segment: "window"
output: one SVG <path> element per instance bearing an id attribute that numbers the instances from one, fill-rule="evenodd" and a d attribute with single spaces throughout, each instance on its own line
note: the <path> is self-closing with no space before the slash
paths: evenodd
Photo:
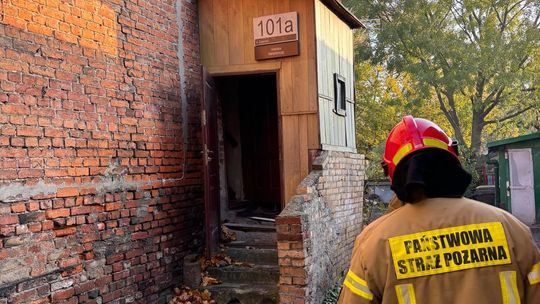
<path id="1" fill-rule="evenodd" d="M 345 86 L 346 81 L 344 77 L 336 73 L 334 73 L 334 92 L 335 104 L 335 108 L 334 112 L 339 115 L 344 116 L 346 115 L 346 84 Z"/>

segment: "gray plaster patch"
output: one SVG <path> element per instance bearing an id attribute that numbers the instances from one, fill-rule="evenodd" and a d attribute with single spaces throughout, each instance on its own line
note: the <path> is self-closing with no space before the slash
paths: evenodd
<path id="1" fill-rule="evenodd" d="M 87 275 L 89 279 L 94 279 L 100 277 L 104 275 L 106 259 L 102 258 L 100 259 L 93 260 L 85 264 L 86 275 Z"/>
<path id="2" fill-rule="evenodd" d="M 17 259 L 4 259 L 0 265 L 0 286 L 4 284 L 9 283 L 23 279 L 29 278 L 31 268 L 23 264 Z"/>
<path id="3" fill-rule="evenodd" d="M 176 18 L 178 29 L 178 44 L 177 49 L 178 65 L 180 81 L 181 112 L 182 118 L 183 161 L 183 166 L 181 179 L 183 179 L 185 175 L 186 157 L 186 153 L 188 145 L 188 114 L 188 107 L 186 91 L 187 82 L 186 77 L 184 61 L 185 54 L 184 53 L 184 49 L 182 33 L 184 33 L 184 23 L 182 19 L 183 0 L 176 0 Z"/>
<path id="4" fill-rule="evenodd" d="M 0 185 L 0 202 L 6 202 L 6 203 L 19 201 L 26 200 L 36 195 L 41 194 L 55 194 L 59 186 L 60 185 L 49 184 L 45 184 L 41 179 L 36 185 L 28 186 L 22 183 L 12 183 Z"/>
<path id="5" fill-rule="evenodd" d="M 51 287 L 51 291 L 55 291 L 60 289 L 64 289 L 72 286 L 74 282 L 74 280 L 72 279 L 68 279 L 66 280 L 60 281 L 52 283 L 50 289 Z"/>
<path id="6" fill-rule="evenodd" d="M 104 174 L 102 181 L 96 185 L 96 190 L 98 193 L 115 192 L 119 191 L 123 192 L 129 189 L 133 189 L 142 184 L 142 182 L 134 182 L 136 181 L 126 182 L 124 177 L 127 172 L 127 168 L 122 168 L 120 165 L 120 160 L 116 157 L 109 165 Z"/>
<path id="7" fill-rule="evenodd" d="M 166 179 L 150 181 L 126 181 L 124 177 L 126 170 L 122 168 L 121 172 L 110 173 L 113 171 L 106 172 L 102 181 L 98 183 L 85 183 L 68 185 L 64 184 L 47 184 L 41 179 L 37 184 L 29 186 L 19 182 L 8 184 L 4 184 L 0 185 L 0 203 L 8 203 L 27 200 L 36 195 L 42 195 L 55 194 L 57 190 L 66 187 L 90 188 L 94 186 L 99 194 L 110 192 L 121 192 L 146 186 L 157 182 L 164 183 L 168 183 L 181 180 L 181 178 L 173 179 Z M 3 213 L 10 209 L 6 209 L 6 211 L 0 210 Z M 114 166 L 113 164 L 113 169 L 118 169 Z"/>
<path id="8" fill-rule="evenodd" d="M 138 187 L 139 186 L 144 184 L 145 183 L 131 181 L 133 182 L 126 182 L 123 177 L 119 179 L 115 179 L 109 178 L 111 179 L 106 179 L 104 180 L 100 183 L 96 185 L 96 191 L 99 193 L 114 192 L 121 191 L 125 191 L 129 189 L 133 189 Z"/>

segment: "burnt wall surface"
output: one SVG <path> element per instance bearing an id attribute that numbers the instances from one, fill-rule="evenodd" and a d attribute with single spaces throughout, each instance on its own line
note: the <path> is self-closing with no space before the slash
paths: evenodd
<path id="1" fill-rule="evenodd" d="M 180 283 L 182 258 L 187 253 L 201 248 L 203 216 L 199 113 L 200 67 L 196 1 L 187 0 L 138 1 L 129 0 L 1 0 L 0 5 L 0 303 L 164 303 L 172 285 Z"/>
<path id="2" fill-rule="evenodd" d="M 348 267 L 355 239 L 362 229 L 362 207 L 366 162 L 363 155 L 354 153 L 330 151 L 321 151 L 313 163 L 311 172 L 298 187 L 297 192 L 276 220 L 278 244 L 278 252 L 280 271 L 280 303 L 320 303 L 329 289 L 342 278 Z"/>

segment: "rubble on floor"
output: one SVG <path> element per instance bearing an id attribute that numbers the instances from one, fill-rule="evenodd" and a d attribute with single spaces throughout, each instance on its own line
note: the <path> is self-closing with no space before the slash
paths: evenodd
<path id="1" fill-rule="evenodd" d="M 277 284 L 279 273 L 277 265 L 277 249 L 262 249 L 249 246 L 243 246 L 238 248 L 225 248 L 224 251 L 209 258 L 192 256 L 188 259 L 191 263 L 195 262 L 198 267 L 199 278 L 193 288 L 185 286 L 175 289 L 175 296 L 168 304 L 232 304 L 236 303 L 245 304 L 264 304 L 277 303 Z"/>
<path id="2" fill-rule="evenodd" d="M 211 299 L 211 295 L 207 290 L 201 291 L 187 287 L 183 286 L 183 287 L 174 289 L 175 296 L 169 301 L 169 304 L 216 304 L 216 301 Z"/>
<path id="3" fill-rule="evenodd" d="M 212 303 L 223 304 L 273 304 L 278 303 L 278 289 L 279 271 L 277 251 L 277 237 L 274 219 L 257 209 L 247 211 L 241 216 L 237 216 L 222 223 L 220 241 L 221 252 L 208 258 L 195 255 L 186 256 L 184 260 L 184 283 L 194 289 L 203 290 L 206 295 L 211 295 Z M 174 302 L 174 304 L 187 304 L 187 302 Z M 194 304 L 204 302 L 190 302 Z"/>

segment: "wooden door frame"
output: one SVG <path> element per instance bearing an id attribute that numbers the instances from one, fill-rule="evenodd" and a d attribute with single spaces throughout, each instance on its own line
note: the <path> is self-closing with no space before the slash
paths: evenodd
<path id="1" fill-rule="evenodd" d="M 276 78 L 276 92 L 278 136 L 279 170 L 280 181 L 279 182 L 280 185 L 281 209 L 283 209 L 287 203 L 285 196 L 285 182 L 283 172 L 284 172 L 283 163 L 283 135 L 282 124 L 281 105 L 280 80 L 281 62 L 277 61 L 273 62 L 264 62 L 255 64 L 231 65 L 205 68 L 209 76 L 214 77 L 242 76 L 264 74 L 274 74 Z"/>
<path id="2" fill-rule="evenodd" d="M 217 195 L 217 202 L 213 201 L 211 196 L 212 186 L 210 170 L 210 152 L 213 152 L 216 156 L 219 155 L 218 151 L 211 151 L 208 145 L 210 138 L 208 129 L 212 124 L 209 117 L 212 110 L 217 109 L 218 100 L 214 77 L 208 73 L 204 66 L 201 71 L 202 76 L 201 107 L 201 111 L 202 139 L 203 143 L 202 150 L 203 162 L 204 204 L 205 250 L 206 257 L 209 258 L 212 253 L 217 252 L 219 246 L 220 212 L 219 195 Z M 207 88 L 207 84 L 211 84 L 213 95 L 213 106 L 207 110 L 208 103 L 206 94 Z M 214 185 L 219 190 L 220 183 L 219 178 L 219 160 L 217 160 L 218 171 L 213 173 L 218 174 L 218 185 Z M 215 216 L 211 216 L 213 208 L 210 207 L 214 203 L 218 203 L 217 211 L 213 211 Z M 216 235 L 213 235 L 214 225 L 217 230 Z M 219 148 L 219 140 L 217 140 L 217 145 Z"/>

